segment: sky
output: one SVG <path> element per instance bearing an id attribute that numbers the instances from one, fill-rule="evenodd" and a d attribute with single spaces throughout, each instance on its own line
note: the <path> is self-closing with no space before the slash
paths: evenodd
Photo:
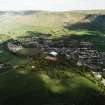
<path id="1" fill-rule="evenodd" d="M 63 11 L 78 10 L 90 10 L 101 9 L 105 9 L 105 0 L 0 0 L 0 10 L 40 10 L 55 11 Z"/>

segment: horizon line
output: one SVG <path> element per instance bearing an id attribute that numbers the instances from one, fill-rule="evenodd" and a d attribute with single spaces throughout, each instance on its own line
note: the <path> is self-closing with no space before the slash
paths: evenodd
<path id="1" fill-rule="evenodd" d="M 40 10 L 36 9 L 37 10 L 33 9 L 28 9 L 30 10 L 24 9 L 19 9 L 15 10 L 9 9 L 11 10 L 7 9 L 9 10 L 0 10 L 0 12 L 13 12 L 11 11 L 15 12 L 16 10 L 16 12 L 21 11 L 33 11 L 46 12 L 66 12 L 79 11 L 101 11 L 105 10 L 105 9 L 79 9 L 65 10 L 48 10 L 38 9 Z"/>

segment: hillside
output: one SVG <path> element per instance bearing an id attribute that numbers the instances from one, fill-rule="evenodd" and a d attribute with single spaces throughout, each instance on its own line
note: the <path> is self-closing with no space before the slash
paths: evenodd
<path id="1" fill-rule="evenodd" d="M 60 34 L 60 35 L 62 34 L 71 33 L 72 29 L 70 30 L 69 30 L 63 27 L 65 26 L 79 23 L 83 23 L 90 22 L 97 18 L 98 16 L 103 15 L 105 14 L 105 11 L 80 11 L 64 12 L 48 12 L 34 11 L 30 11 L 12 12 L 1 11 L 0 14 L 0 34 L 4 34 L 17 35 L 24 35 L 26 31 L 36 31 L 40 32 L 53 33 L 54 35 L 54 32 Z M 103 17 L 101 23 L 103 24 L 105 17 Z"/>

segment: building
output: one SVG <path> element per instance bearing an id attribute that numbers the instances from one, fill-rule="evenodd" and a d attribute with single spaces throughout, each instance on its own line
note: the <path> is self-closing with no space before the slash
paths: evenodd
<path id="1" fill-rule="evenodd" d="M 7 45 L 8 49 L 13 52 L 15 53 L 23 49 L 22 45 L 16 41 L 10 41 L 12 42 L 8 42 Z"/>
<path id="2" fill-rule="evenodd" d="M 57 61 L 59 59 L 57 57 L 58 53 L 54 51 L 53 51 L 49 53 L 47 57 L 44 58 L 47 59 L 49 61 Z"/>

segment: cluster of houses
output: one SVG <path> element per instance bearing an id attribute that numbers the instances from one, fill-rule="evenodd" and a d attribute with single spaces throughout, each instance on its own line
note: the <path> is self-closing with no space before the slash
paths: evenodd
<path id="1" fill-rule="evenodd" d="M 29 37 L 27 38 L 26 38 L 21 42 L 15 41 L 17 40 L 10 42 L 8 42 L 8 47 L 10 50 L 11 48 L 13 52 L 19 51 L 19 50 L 23 49 L 23 46 L 21 45 L 24 45 L 28 47 L 36 48 L 40 48 L 43 53 L 47 53 L 47 56 L 45 58 L 46 60 L 55 61 L 53 62 L 58 61 L 59 61 L 59 56 L 62 55 L 66 60 L 67 61 L 74 60 L 76 65 L 79 66 L 85 66 L 91 69 L 96 70 L 102 70 L 104 68 L 105 64 L 105 52 L 98 52 L 93 44 L 89 42 L 83 40 L 81 41 L 76 45 L 70 44 L 66 44 L 66 47 L 64 42 L 63 40 L 65 39 L 59 40 L 57 40 L 57 42 L 50 39 L 46 37 Z"/>
<path id="2" fill-rule="evenodd" d="M 23 46 L 18 42 L 20 41 L 14 40 L 10 40 L 7 44 L 8 49 L 13 52 L 15 53 L 23 49 Z"/>
<path id="3" fill-rule="evenodd" d="M 81 41 L 79 45 L 75 50 L 75 51 L 77 55 L 77 65 L 80 66 L 85 66 L 91 69 L 96 70 L 102 70 L 103 67 L 104 69 L 105 61 L 105 53 L 103 52 L 98 52 L 93 44 L 89 42 L 82 41 L 82 43 Z"/>

